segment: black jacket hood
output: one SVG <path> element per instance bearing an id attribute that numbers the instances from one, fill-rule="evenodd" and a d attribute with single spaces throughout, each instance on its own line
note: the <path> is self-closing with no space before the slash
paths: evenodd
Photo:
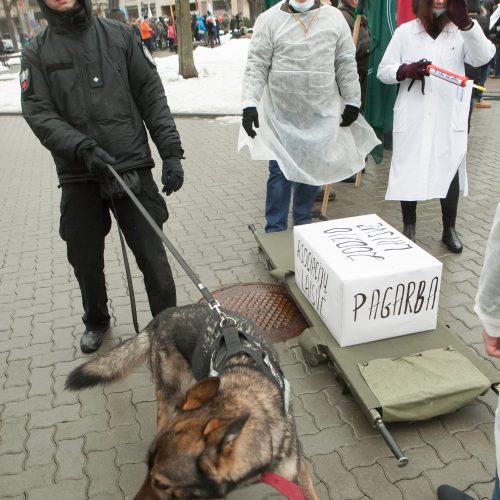
<path id="1" fill-rule="evenodd" d="M 77 0 L 77 3 L 74 9 L 66 12 L 59 12 L 51 9 L 45 4 L 44 0 L 38 0 L 39 6 L 51 29 L 58 33 L 71 33 L 84 31 L 88 29 L 92 20 L 92 5 L 91 0 Z"/>

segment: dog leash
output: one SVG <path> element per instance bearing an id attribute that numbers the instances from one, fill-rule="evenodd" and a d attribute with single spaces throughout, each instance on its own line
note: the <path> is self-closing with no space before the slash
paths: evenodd
<path id="1" fill-rule="evenodd" d="M 134 203 L 136 207 L 144 217 L 151 227 L 181 266 L 199 290 L 207 302 L 210 308 L 218 313 L 221 319 L 220 326 L 226 326 L 232 322 L 236 323 L 234 319 L 227 316 L 220 308 L 220 304 L 213 296 L 199 278 L 194 272 L 161 230 L 153 219 L 131 190 L 122 179 L 119 174 L 115 171 L 111 165 L 106 164 L 109 171 Z"/>
<path id="2" fill-rule="evenodd" d="M 128 290 L 130 299 L 131 307 L 131 312 L 133 321 L 134 329 L 137 335 L 139 332 L 139 327 L 138 323 L 134 289 L 133 284 L 127 252 L 122 230 L 120 226 L 118 217 L 118 213 L 115 206 L 114 201 L 112 196 L 110 196 L 111 206 L 116 222 L 122 250 L 122 252 L 126 274 Z"/>
<path id="3" fill-rule="evenodd" d="M 264 472 L 261 477 L 261 482 L 269 485 L 273 487 L 286 497 L 289 500 L 306 500 L 303 490 L 300 486 L 277 474 L 270 472 Z"/>

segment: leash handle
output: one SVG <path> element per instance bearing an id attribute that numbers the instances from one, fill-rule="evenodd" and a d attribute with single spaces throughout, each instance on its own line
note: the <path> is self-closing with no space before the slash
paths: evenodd
<path id="1" fill-rule="evenodd" d="M 125 183 L 117 172 L 113 168 L 111 165 L 107 164 L 107 168 L 123 189 L 131 199 L 154 231 L 161 239 L 164 244 L 181 266 L 207 301 L 211 309 L 215 310 L 221 317 L 223 321 L 226 317 L 220 310 L 220 304 L 212 295 L 198 277 L 191 269 L 183 258 L 167 238 L 150 215 L 131 190 Z"/>

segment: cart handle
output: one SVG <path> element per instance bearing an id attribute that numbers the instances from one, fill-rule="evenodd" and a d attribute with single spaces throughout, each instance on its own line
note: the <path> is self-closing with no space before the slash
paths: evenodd
<path id="1" fill-rule="evenodd" d="M 370 413 L 372 419 L 372 423 L 374 426 L 380 433 L 397 460 L 399 467 L 405 467 L 408 463 L 408 459 L 403 452 L 391 434 L 386 427 L 380 415 L 377 411 L 372 409 Z"/>

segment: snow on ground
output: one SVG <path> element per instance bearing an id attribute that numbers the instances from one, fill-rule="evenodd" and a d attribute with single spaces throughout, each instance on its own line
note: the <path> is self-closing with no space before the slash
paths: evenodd
<path id="1" fill-rule="evenodd" d="M 168 101 L 173 113 L 226 114 L 239 114 L 241 110 L 240 100 L 242 79 L 246 62 L 250 39 L 239 39 L 227 40 L 225 36 L 221 38 L 222 44 L 212 49 L 207 47 L 199 47 L 193 52 L 195 64 L 200 77 L 184 80 L 178 73 L 178 56 L 156 58 L 157 68 L 164 85 Z M 5 73 L 6 68 L 0 67 L 0 113 L 17 113 L 21 111 L 18 73 Z M 18 70 L 20 62 L 17 58 L 10 61 L 11 68 Z"/>

